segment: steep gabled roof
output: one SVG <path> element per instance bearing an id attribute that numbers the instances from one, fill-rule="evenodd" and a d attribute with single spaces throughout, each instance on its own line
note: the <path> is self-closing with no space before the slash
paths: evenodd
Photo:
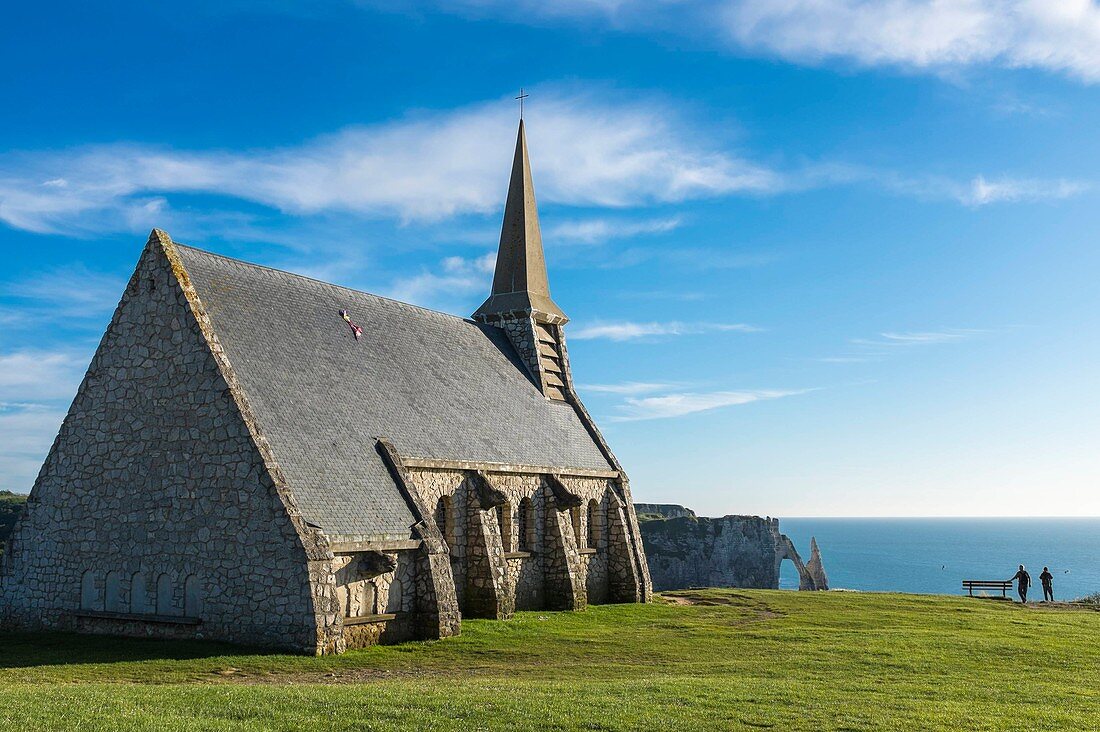
<path id="1" fill-rule="evenodd" d="M 545 466 L 558 469 L 613 470 L 572 405 L 546 399 L 528 375 L 502 329 L 183 246 L 175 245 L 179 258 L 246 397 L 306 521 L 322 528 L 330 536 L 369 538 L 406 538 L 414 519 L 374 446 L 378 436 L 389 437 L 403 457 Z M 363 332 L 359 341 L 339 314 L 342 309 Z"/>

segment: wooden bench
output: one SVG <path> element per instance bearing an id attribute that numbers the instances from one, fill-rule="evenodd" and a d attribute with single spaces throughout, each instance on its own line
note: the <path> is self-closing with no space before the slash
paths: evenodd
<path id="1" fill-rule="evenodd" d="M 997 590 L 1001 591 L 1003 597 L 1007 597 L 1007 593 L 1012 587 L 1012 581 L 992 581 L 970 580 L 962 580 L 963 589 L 968 591 L 970 596 L 973 596 L 976 589 L 980 591 L 987 590 Z"/>

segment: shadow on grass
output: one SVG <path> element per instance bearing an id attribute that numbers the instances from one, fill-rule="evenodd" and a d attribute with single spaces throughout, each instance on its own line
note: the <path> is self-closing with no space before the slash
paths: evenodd
<path id="1" fill-rule="evenodd" d="M 104 664 L 161 660 L 172 661 L 246 655 L 278 655 L 278 651 L 270 649 L 250 648 L 209 641 L 169 640 L 115 637 L 58 632 L 54 633 L 0 633 L 0 668 L 25 668 L 85 664 Z"/>

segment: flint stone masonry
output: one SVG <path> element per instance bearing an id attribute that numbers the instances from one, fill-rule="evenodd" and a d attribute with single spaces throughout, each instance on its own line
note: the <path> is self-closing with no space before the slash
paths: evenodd
<path id="1" fill-rule="evenodd" d="M 716 518 L 697 517 L 691 509 L 669 504 L 636 504 L 637 511 L 642 516 L 641 533 L 654 588 L 658 590 L 670 590 L 694 587 L 728 587 L 778 589 L 781 561 L 789 558 L 798 570 L 801 590 L 829 589 L 821 567 L 819 576 L 807 570 L 790 539 L 781 533 L 778 519 L 732 515 Z M 821 565 L 820 554 L 816 553 L 817 567 Z"/>

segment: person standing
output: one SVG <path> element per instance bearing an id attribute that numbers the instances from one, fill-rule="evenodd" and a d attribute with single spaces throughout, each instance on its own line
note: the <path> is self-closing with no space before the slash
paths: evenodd
<path id="1" fill-rule="evenodd" d="M 1044 567 L 1040 577 L 1044 595 L 1044 602 L 1053 602 L 1054 600 L 1052 584 L 1053 580 L 1053 576 L 1050 572 L 1048 567 Z"/>
<path id="2" fill-rule="evenodd" d="M 1027 593 L 1031 583 L 1031 578 L 1024 565 L 1020 564 L 1018 572 L 1008 581 L 1017 581 L 1017 588 L 1021 603 L 1026 603 L 1027 599 Z"/>

